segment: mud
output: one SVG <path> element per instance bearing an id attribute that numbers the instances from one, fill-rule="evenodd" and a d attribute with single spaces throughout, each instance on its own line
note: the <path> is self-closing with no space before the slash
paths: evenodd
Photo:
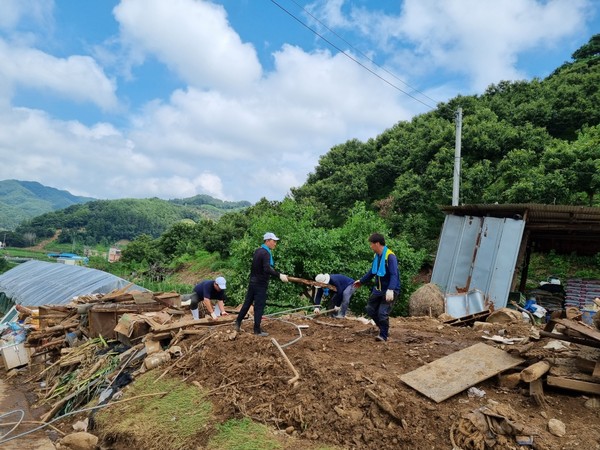
<path id="1" fill-rule="evenodd" d="M 483 398 L 470 398 L 464 391 L 438 404 L 405 385 L 399 378 L 403 374 L 442 357 L 482 341 L 482 332 L 468 327 L 460 328 L 452 327 L 430 318 L 405 318 L 392 320 L 391 337 L 387 343 L 375 342 L 376 329 L 357 321 L 326 318 L 315 320 L 293 318 L 288 321 L 268 320 L 264 327 L 271 335 L 262 339 L 249 333 L 236 334 L 230 327 L 215 328 L 213 336 L 197 353 L 179 366 L 177 375 L 189 382 L 195 381 L 208 390 L 221 419 L 247 416 L 281 430 L 294 428 L 293 434 L 306 439 L 350 449 L 386 449 L 409 448 L 452 449 L 451 430 L 461 422 L 462 416 L 492 401 L 515 412 L 510 420 L 526 427 L 532 435 L 535 449 L 600 449 L 600 411 L 583 407 L 588 397 L 569 391 L 545 390 L 546 407 L 538 406 L 528 394 L 528 385 L 522 384 L 513 389 L 501 388 L 496 377 L 476 385 L 486 393 Z M 526 337 L 530 331 L 527 324 L 494 324 L 495 329 L 504 329 L 505 336 Z M 547 422 L 554 417 L 566 424 L 567 434 L 561 438 L 548 433 Z M 299 376 L 298 382 L 292 382 L 295 374 L 270 339 L 276 338 Z M 506 447 L 506 440 L 485 448 L 520 448 L 511 437 L 512 447 Z M 294 324 L 309 326 L 301 331 L 303 337 L 292 343 L 300 335 Z M 548 341 L 540 340 L 534 346 L 542 347 Z"/>

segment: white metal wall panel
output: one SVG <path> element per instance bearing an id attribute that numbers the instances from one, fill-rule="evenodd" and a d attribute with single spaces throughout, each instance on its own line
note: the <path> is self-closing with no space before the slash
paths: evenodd
<path id="1" fill-rule="evenodd" d="M 446 217 L 439 245 L 431 281 L 439 286 L 444 294 L 453 294 L 460 291 L 478 289 L 498 308 L 506 306 L 525 225 L 525 221 L 505 218 L 462 216 L 450 216 Z"/>
<path id="2" fill-rule="evenodd" d="M 465 288 L 467 279 L 471 269 L 473 257 L 481 227 L 482 219 L 477 217 L 447 215 L 442 230 L 431 281 L 439 286 L 443 293 L 456 293 L 459 288 Z"/>
<path id="3" fill-rule="evenodd" d="M 525 224 L 523 220 L 488 218 L 484 218 L 484 223 L 482 229 L 480 246 L 473 267 L 473 275 L 471 281 L 471 288 L 482 289 L 496 308 L 506 307 Z"/>

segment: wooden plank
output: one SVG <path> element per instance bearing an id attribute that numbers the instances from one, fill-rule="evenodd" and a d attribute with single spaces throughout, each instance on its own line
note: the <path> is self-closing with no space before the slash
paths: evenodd
<path id="1" fill-rule="evenodd" d="M 474 322 L 479 321 L 486 323 L 485 320 L 490 314 L 490 310 L 487 310 L 472 314 L 458 318 L 454 318 L 443 322 L 446 324 L 454 326 L 468 326 L 473 324 Z"/>
<path id="2" fill-rule="evenodd" d="M 545 337 L 571 342 L 581 345 L 583 345 L 595 348 L 600 348 L 600 342 L 592 339 L 583 338 L 583 337 L 568 336 L 564 334 L 548 332 L 541 330 L 539 332 L 540 336 Z"/>
<path id="3" fill-rule="evenodd" d="M 596 362 L 592 375 L 594 377 L 600 377 L 600 360 Z"/>
<path id="4" fill-rule="evenodd" d="M 460 392 L 508 369 L 524 363 L 523 359 L 509 354 L 504 351 L 483 343 L 479 343 L 432 362 L 400 377 L 401 380 L 410 386 L 438 403 Z"/>
<path id="5" fill-rule="evenodd" d="M 530 395 L 535 401 L 539 406 L 545 407 L 546 405 L 545 397 L 544 396 L 542 380 L 540 379 L 536 379 L 531 382 L 529 391 Z"/>
<path id="6" fill-rule="evenodd" d="M 155 332 L 162 332 L 180 329 L 189 327 L 194 326 L 212 326 L 225 324 L 234 322 L 238 316 L 228 317 L 224 317 L 222 316 L 215 320 L 206 318 L 198 319 L 184 319 L 177 322 L 167 324 L 154 327 L 151 329 Z"/>
<path id="7" fill-rule="evenodd" d="M 585 336 L 595 340 L 600 341 L 600 331 L 597 330 L 588 325 L 583 324 L 575 321 L 563 319 L 555 319 L 554 322 L 562 325 L 568 329 L 575 331 Z"/>
<path id="8" fill-rule="evenodd" d="M 600 383 L 595 383 L 589 382 L 558 377 L 552 376 L 548 376 L 546 380 L 549 386 L 554 386 L 592 394 L 600 394 Z"/>
<path id="9" fill-rule="evenodd" d="M 297 277 L 289 276 L 288 274 L 288 281 L 307 285 L 315 287 L 320 287 L 327 288 L 333 291 L 337 291 L 336 287 L 330 284 L 322 283 Z"/>

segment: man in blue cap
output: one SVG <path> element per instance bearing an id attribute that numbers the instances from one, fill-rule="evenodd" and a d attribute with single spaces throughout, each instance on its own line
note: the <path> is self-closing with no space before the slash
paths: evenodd
<path id="1" fill-rule="evenodd" d="M 254 251 L 250 274 L 250 279 L 244 303 L 240 310 L 234 325 L 237 332 L 241 331 L 241 323 L 248 312 L 251 305 L 254 305 L 254 334 L 264 337 L 269 335 L 261 329 L 261 323 L 267 297 L 267 290 L 271 275 L 277 277 L 283 282 L 288 282 L 287 275 L 280 273 L 273 268 L 274 263 L 272 251 L 276 246 L 279 239 L 273 232 L 266 232 L 263 237 L 264 242 L 259 248 Z"/>

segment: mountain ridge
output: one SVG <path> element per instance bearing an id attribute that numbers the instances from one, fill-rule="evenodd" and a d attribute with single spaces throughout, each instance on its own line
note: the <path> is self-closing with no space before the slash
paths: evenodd
<path id="1" fill-rule="evenodd" d="M 0 180 L 0 230 L 13 231 L 23 222 L 45 214 L 61 210 L 71 206 L 83 204 L 99 200 L 93 197 L 77 196 L 67 191 L 44 185 L 35 181 L 26 181 L 11 179 L 9 180 Z M 201 210 L 206 217 L 217 218 L 226 212 L 251 206 L 251 202 L 243 201 L 234 202 L 220 200 L 204 194 L 200 194 L 189 198 L 167 200 L 163 201 L 176 205 L 192 207 Z"/>

